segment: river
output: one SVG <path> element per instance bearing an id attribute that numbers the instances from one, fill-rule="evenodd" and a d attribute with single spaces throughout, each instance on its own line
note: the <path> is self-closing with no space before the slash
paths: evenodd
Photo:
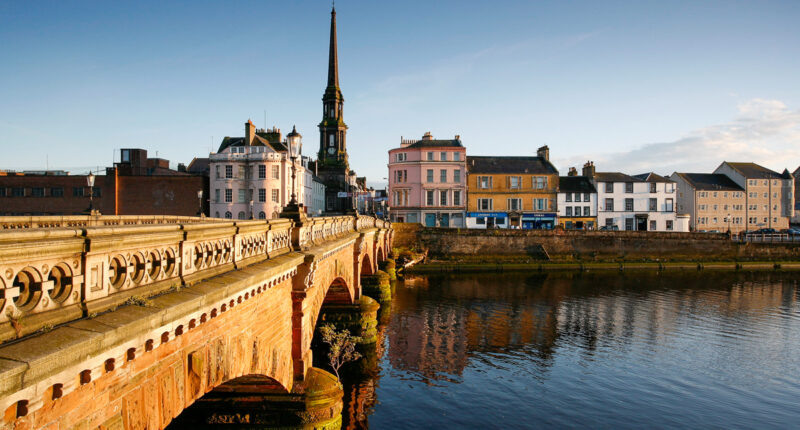
<path id="1" fill-rule="evenodd" d="M 800 274 L 773 272 L 702 272 L 662 273 L 651 272 L 474 274 L 414 276 L 396 283 L 393 302 L 382 311 L 377 354 L 350 368 L 345 378 L 344 426 L 348 428 L 398 429 L 503 428 L 797 428 L 800 418 Z"/>

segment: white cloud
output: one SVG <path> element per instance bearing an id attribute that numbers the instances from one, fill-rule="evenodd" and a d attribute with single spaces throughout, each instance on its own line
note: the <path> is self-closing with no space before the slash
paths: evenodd
<path id="1" fill-rule="evenodd" d="M 669 174 L 674 171 L 695 172 L 710 172 L 723 161 L 751 161 L 780 172 L 786 167 L 792 172 L 800 163 L 800 110 L 792 110 L 779 100 L 753 99 L 738 105 L 738 115 L 732 121 L 702 128 L 674 141 L 645 144 L 631 150 L 613 153 L 598 152 L 584 156 L 578 156 L 555 160 L 565 173 L 569 166 L 581 167 L 586 160 L 593 160 L 598 171 L 618 171 L 635 174 L 652 171 L 662 174 Z"/>

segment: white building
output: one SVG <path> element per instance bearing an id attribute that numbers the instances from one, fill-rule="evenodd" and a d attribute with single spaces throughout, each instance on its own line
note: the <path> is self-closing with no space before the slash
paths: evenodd
<path id="1" fill-rule="evenodd" d="M 676 186 L 674 181 L 653 173 L 647 173 L 632 176 L 617 172 L 594 172 L 594 163 L 587 163 L 584 167 L 584 176 L 591 176 L 597 192 L 597 221 L 599 228 L 624 230 L 649 231 L 688 231 L 688 218 L 683 216 L 678 219 L 675 206 Z"/>
<path id="2" fill-rule="evenodd" d="M 593 230 L 597 229 L 597 191 L 590 178 L 585 176 L 578 176 L 572 167 L 570 171 L 570 176 L 565 176 L 559 177 L 559 185 L 557 195 L 558 223 L 563 228 L 569 230 L 575 229 L 584 230 Z"/>
<path id="3" fill-rule="evenodd" d="M 245 126 L 245 137 L 225 137 L 222 142 L 218 151 L 210 154 L 210 215 L 215 218 L 254 219 L 277 218 L 285 205 L 290 201 L 292 193 L 292 163 L 288 148 L 287 141 L 283 140 L 279 129 L 257 130 L 249 119 Z M 296 176 L 295 181 L 296 198 L 300 204 L 306 202 L 305 183 L 307 176 L 302 157 L 295 157 Z M 298 156 L 301 153 L 300 135 L 293 131 L 298 140 Z"/>

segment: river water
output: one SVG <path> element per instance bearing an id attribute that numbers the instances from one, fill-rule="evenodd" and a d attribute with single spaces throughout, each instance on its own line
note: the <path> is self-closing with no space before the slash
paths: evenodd
<path id="1" fill-rule="evenodd" d="M 468 274 L 437 276 L 412 276 L 395 284 L 394 301 L 381 312 L 380 338 L 376 354 L 349 368 L 345 380 L 344 425 L 349 428 L 398 429 L 503 428 L 799 428 L 800 419 L 800 274 L 715 272 L 678 273 L 582 273 Z"/>

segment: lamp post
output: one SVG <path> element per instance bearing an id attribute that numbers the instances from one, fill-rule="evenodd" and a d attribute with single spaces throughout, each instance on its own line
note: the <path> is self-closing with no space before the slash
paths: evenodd
<path id="1" fill-rule="evenodd" d="M 93 215 L 94 210 L 93 205 L 93 191 L 95 180 L 95 175 L 90 171 L 87 177 L 87 184 L 89 188 L 89 193 L 90 205 L 88 209 L 90 217 L 92 215 Z"/>
<path id="2" fill-rule="evenodd" d="M 727 214 L 726 218 L 728 226 L 727 231 L 730 236 L 731 230 L 730 225 L 731 219 L 731 215 L 729 214 Z"/>
<path id="3" fill-rule="evenodd" d="M 249 202 L 250 214 L 250 215 L 249 219 L 253 220 L 254 218 L 254 212 L 253 214 L 254 208 L 254 202 L 252 198 L 251 198 Z"/>
<path id="4" fill-rule="evenodd" d="M 197 216 L 199 217 L 203 217 L 204 215 L 203 207 L 202 202 L 203 195 L 203 191 L 202 189 L 197 191 L 198 203 L 198 211 Z"/>
<path id="5" fill-rule="evenodd" d="M 288 206 L 295 207 L 299 204 L 296 199 L 295 187 L 296 169 L 296 161 L 302 145 L 301 140 L 302 136 L 296 131 L 296 127 L 294 125 L 292 131 L 287 136 L 288 149 L 291 162 L 292 162 L 292 173 L 291 177 L 292 181 L 292 188 L 291 199 Z"/>

